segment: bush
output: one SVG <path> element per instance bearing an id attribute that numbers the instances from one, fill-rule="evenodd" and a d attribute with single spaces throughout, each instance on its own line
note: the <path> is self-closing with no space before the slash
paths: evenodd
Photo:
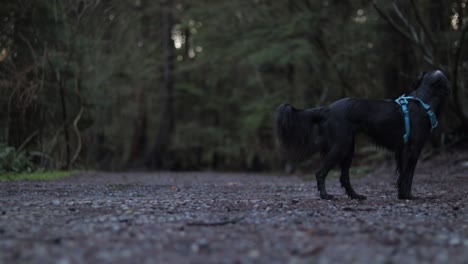
<path id="1" fill-rule="evenodd" d="M 31 158 L 26 151 L 19 149 L 18 151 L 16 148 L 2 144 L 0 146 L 0 172 L 4 173 L 7 172 L 31 172 L 36 168 L 31 160 Z"/>

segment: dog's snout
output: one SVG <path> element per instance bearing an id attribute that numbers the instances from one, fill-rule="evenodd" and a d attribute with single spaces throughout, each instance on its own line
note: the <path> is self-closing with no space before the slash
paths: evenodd
<path id="1" fill-rule="evenodd" d="M 438 70 L 435 70 L 433 74 L 435 76 L 442 75 L 440 76 L 445 76 L 442 71 Z"/>

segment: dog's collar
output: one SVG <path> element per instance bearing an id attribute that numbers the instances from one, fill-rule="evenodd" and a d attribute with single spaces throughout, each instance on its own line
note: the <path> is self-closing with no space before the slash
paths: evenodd
<path id="1" fill-rule="evenodd" d="M 409 142 L 410 126 L 410 122 L 409 111 L 407 106 L 408 104 L 408 100 L 412 100 L 417 101 L 425 108 L 429 117 L 431 124 L 431 131 L 432 133 L 433 129 L 437 127 L 438 123 L 436 116 L 434 112 L 431 108 L 430 105 L 426 104 L 423 100 L 417 97 L 411 96 L 405 96 L 405 93 L 394 101 L 401 106 L 404 113 L 405 129 L 405 133 L 403 137 L 405 145 Z"/>

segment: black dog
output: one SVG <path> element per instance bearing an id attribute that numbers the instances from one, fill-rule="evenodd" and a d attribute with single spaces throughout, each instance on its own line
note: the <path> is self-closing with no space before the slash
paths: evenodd
<path id="1" fill-rule="evenodd" d="M 398 180 L 398 199 L 414 199 L 411 193 L 412 181 L 415 168 L 422 149 L 431 132 L 431 121 L 426 110 L 420 102 L 410 99 L 407 105 L 409 113 L 409 119 L 411 123 L 408 142 L 404 142 L 403 137 L 406 132 L 404 113 L 401 106 L 392 100 L 374 100 L 350 98 L 346 98 L 337 101 L 328 106 L 304 110 L 296 109 L 288 104 L 281 104 L 277 110 L 276 131 L 283 154 L 287 159 L 296 161 L 306 159 L 319 150 L 323 155 L 322 163 L 316 175 L 317 186 L 321 199 L 333 199 L 332 195 L 328 194 L 325 187 L 325 179 L 329 171 L 337 164 L 341 167 L 340 183 L 350 198 L 355 199 L 366 199 L 365 196 L 357 194 L 353 189 L 350 182 L 349 171 L 354 152 L 355 137 L 357 133 L 364 133 L 376 144 L 394 152 L 397 166 Z M 421 99 L 424 103 L 428 104 L 438 118 L 443 104 L 450 92 L 450 86 L 447 77 L 440 71 L 433 71 L 422 75 L 414 85 L 416 89 L 408 95 Z"/>

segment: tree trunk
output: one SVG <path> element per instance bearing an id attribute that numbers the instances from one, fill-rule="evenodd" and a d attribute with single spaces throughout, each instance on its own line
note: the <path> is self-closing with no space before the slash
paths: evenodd
<path id="1" fill-rule="evenodd" d="M 63 126 L 64 134 L 65 146 L 66 154 L 65 159 L 64 169 L 68 169 L 70 165 L 70 139 L 68 129 L 67 105 L 66 104 L 64 88 L 64 81 L 62 77 L 58 77 L 58 85 L 61 105 Z"/>
<path id="2" fill-rule="evenodd" d="M 135 119 L 133 123 L 133 133 L 128 162 L 130 164 L 136 161 L 140 158 L 145 157 L 141 154 L 145 152 L 147 141 L 146 133 L 147 127 L 146 100 L 146 96 L 143 88 L 139 87 L 135 92 L 135 99 L 137 106 L 137 114 Z"/>
<path id="3" fill-rule="evenodd" d="M 173 0 L 166 0 L 162 2 L 162 25 L 164 58 L 162 80 L 163 87 L 162 96 L 162 105 L 159 129 L 155 143 L 146 160 L 146 166 L 151 169 L 159 169 L 163 167 L 164 156 L 166 153 L 169 146 L 174 129 L 173 91 L 174 83 L 174 44 L 172 38 L 172 28 L 174 23 L 173 14 Z"/>
<path id="4" fill-rule="evenodd" d="M 464 103 L 462 102 L 466 100 L 464 90 L 467 89 L 465 85 L 465 79 L 463 73 L 461 69 L 466 48 L 465 40 L 466 36 L 466 24 L 464 28 L 463 15 L 464 15 L 462 1 L 458 0 L 457 2 L 458 22 L 458 30 L 460 35 L 460 39 L 459 48 L 455 51 L 454 56 L 454 63 L 452 77 L 452 92 L 454 107 L 454 112 L 458 117 L 464 130 L 468 131 L 468 117 L 464 109 Z"/>
<path id="5" fill-rule="evenodd" d="M 139 85 L 134 87 L 134 102 L 137 108 L 137 112 L 133 124 L 133 131 L 129 154 L 127 161 L 127 166 L 139 166 L 143 165 L 142 163 L 138 164 L 135 163 L 141 162 L 144 157 L 144 154 L 147 148 L 147 122 L 146 87 L 145 87 Z M 150 32 L 151 17 L 145 11 L 148 6 L 148 1 L 142 0 L 137 7 L 138 12 L 142 15 L 140 19 L 140 39 L 145 43 L 151 41 Z"/>

